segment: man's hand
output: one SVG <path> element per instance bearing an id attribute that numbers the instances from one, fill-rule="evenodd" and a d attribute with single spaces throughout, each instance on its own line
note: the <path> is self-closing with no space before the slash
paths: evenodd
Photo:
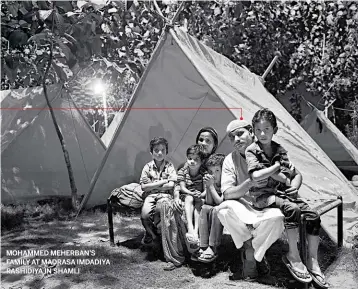
<path id="1" fill-rule="evenodd" d="M 285 190 L 286 195 L 294 199 L 297 199 L 298 195 L 298 189 L 294 187 L 291 187 Z"/>

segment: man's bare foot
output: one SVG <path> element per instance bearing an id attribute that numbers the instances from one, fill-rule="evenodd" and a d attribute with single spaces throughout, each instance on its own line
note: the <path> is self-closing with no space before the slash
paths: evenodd
<path id="1" fill-rule="evenodd" d="M 322 275 L 322 273 L 320 267 L 318 263 L 318 260 L 314 258 L 308 258 L 307 267 L 310 271 L 315 272 L 317 274 Z"/>

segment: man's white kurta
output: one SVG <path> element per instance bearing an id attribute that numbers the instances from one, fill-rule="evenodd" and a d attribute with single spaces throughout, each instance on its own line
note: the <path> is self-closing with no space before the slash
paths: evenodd
<path id="1" fill-rule="evenodd" d="M 225 229 L 229 232 L 237 248 L 241 248 L 244 242 L 252 238 L 252 245 L 255 251 L 254 255 L 256 260 L 261 262 L 267 249 L 281 236 L 284 229 L 284 225 L 283 221 L 284 217 L 281 211 L 276 208 L 267 208 L 263 210 L 257 210 L 253 209 L 248 199 L 244 197 L 239 200 L 228 200 L 223 202 L 219 207 L 219 211 L 218 216 Z M 223 193 L 229 188 L 237 186 L 249 178 L 247 171 L 247 166 L 245 158 L 239 153 L 235 151 L 225 158 L 222 169 L 221 189 Z"/>

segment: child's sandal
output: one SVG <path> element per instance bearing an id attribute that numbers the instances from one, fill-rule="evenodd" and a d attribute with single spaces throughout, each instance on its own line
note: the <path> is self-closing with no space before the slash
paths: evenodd
<path id="1" fill-rule="evenodd" d="M 191 260 L 194 261 L 198 261 L 198 259 L 204 251 L 201 249 L 195 252 L 191 255 Z"/>

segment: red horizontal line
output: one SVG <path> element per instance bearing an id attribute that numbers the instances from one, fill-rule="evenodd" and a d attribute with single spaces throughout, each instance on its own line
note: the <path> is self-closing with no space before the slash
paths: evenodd
<path id="1" fill-rule="evenodd" d="M 60 108 L 54 107 L 53 110 L 112 110 L 116 111 L 135 110 L 242 110 L 242 108 L 203 108 L 205 107 L 197 108 L 189 108 L 191 107 L 186 108 L 182 107 L 165 108 L 159 107 L 147 107 L 139 108 L 141 107 L 133 108 L 128 108 L 124 109 L 118 108 L 97 108 L 99 107 L 93 108 L 74 108 L 76 107 L 70 108 Z M 49 110 L 49 108 L 30 108 L 32 107 L 26 108 L 19 108 L 13 107 L 11 108 L 0 108 L 0 110 Z"/>

